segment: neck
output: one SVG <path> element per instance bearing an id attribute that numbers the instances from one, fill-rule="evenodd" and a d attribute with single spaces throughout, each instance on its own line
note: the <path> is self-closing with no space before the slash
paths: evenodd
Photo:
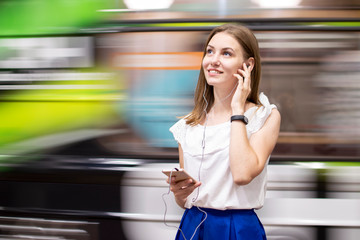
<path id="1" fill-rule="evenodd" d="M 220 104 L 221 108 L 230 108 L 230 104 L 233 96 L 238 85 L 237 81 L 236 84 L 230 89 L 221 90 L 214 88 L 214 103 L 213 108 Z"/>
<path id="2" fill-rule="evenodd" d="M 210 110 L 211 111 L 207 114 L 207 118 L 206 120 L 209 125 L 212 125 L 224 122 L 229 120 L 232 112 L 231 108 L 231 104 L 232 96 L 234 95 L 237 84 L 235 84 L 235 86 L 231 89 L 223 90 L 215 89 L 214 87 L 214 103 Z"/>
<path id="3" fill-rule="evenodd" d="M 214 105 L 206 116 L 206 121 L 207 125 L 214 125 L 225 122 L 229 120 L 230 120 L 231 114 L 232 110 L 231 112 L 230 104 L 219 103 L 219 104 Z"/>
<path id="4" fill-rule="evenodd" d="M 231 112 L 231 98 L 230 98 L 223 101 L 217 101 L 215 100 L 213 107 L 212 106 L 211 111 L 217 114 L 219 113 L 220 114 L 227 113 Z"/>

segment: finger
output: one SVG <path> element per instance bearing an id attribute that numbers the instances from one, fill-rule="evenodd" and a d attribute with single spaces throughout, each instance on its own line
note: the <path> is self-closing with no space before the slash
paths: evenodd
<path id="1" fill-rule="evenodd" d="M 243 75 L 244 77 L 244 84 L 248 86 L 250 86 L 251 76 L 251 68 L 250 64 L 248 68 L 244 62 L 243 64 L 245 70 L 243 70 L 239 69 Z"/>
<path id="2" fill-rule="evenodd" d="M 245 70 L 241 69 L 239 69 L 237 70 L 239 74 L 243 77 L 249 76 L 249 72 Z"/>
<path id="3" fill-rule="evenodd" d="M 195 183 L 194 183 L 190 185 L 182 186 L 179 190 L 179 194 L 182 194 L 187 196 L 188 195 L 192 193 L 195 189 L 201 185 L 201 182 L 197 182 Z"/>
<path id="4" fill-rule="evenodd" d="M 245 72 L 249 75 L 250 75 L 252 70 L 252 66 L 250 65 L 247 66 L 244 62 L 243 64 L 243 68 Z"/>
<path id="5" fill-rule="evenodd" d="M 239 81 L 243 82 L 244 80 L 243 76 L 239 74 L 235 74 L 237 73 L 233 74 L 235 78 L 236 77 L 238 80 Z"/>
<path id="6" fill-rule="evenodd" d="M 176 177 L 172 176 L 171 179 L 170 184 L 171 182 L 171 185 L 178 183 L 176 181 Z"/>
<path id="7" fill-rule="evenodd" d="M 192 192 L 201 185 L 201 182 L 197 182 L 191 186 L 188 187 L 188 190 Z"/>
<path id="8" fill-rule="evenodd" d="M 244 61 L 243 66 L 244 71 L 248 72 L 249 68 L 248 70 L 248 67 Z"/>
<path id="9" fill-rule="evenodd" d="M 251 78 L 250 75 L 246 74 L 244 77 L 244 83 L 245 87 L 246 85 L 250 85 Z"/>
<path id="10" fill-rule="evenodd" d="M 175 182 L 175 180 L 171 182 L 171 188 L 172 190 L 170 191 L 177 191 L 182 190 L 186 188 L 189 184 L 190 186 L 189 180 L 188 182 L 188 178 L 187 180 L 183 180 Z M 193 184 L 192 182 L 191 184 Z"/>
<path id="11" fill-rule="evenodd" d="M 197 182 L 193 185 L 194 189 L 200 186 L 201 186 L 202 183 L 201 182 Z"/>
<path id="12" fill-rule="evenodd" d="M 186 180 L 181 182 L 180 189 L 184 189 L 190 187 L 188 186 L 193 186 L 195 184 L 193 180 L 192 179 L 188 179 Z"/>
<path id="13" fill-rule="evenodd" d="M 184 190 L 195 185 L 196 183 L 198 186 L 198 182 L 191 179 L 186 179 L 188 180 L 181 181 L 180 184 L 179 183 L 176 187 L 180 190 Z"/>
<path id="14" fill-rule="evenodd" d="M 245 78 L 250 78 L 251 74 L 251 70 L 250 72 L 248 68 L 243 68 L 246 70 L 238 69 L 238 72 Z"/>

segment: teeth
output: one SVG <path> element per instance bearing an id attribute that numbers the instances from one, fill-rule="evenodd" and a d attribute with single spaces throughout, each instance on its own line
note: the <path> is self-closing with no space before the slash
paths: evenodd
<path id="1" fill-rule="evenodd" d="M 219 71 L 213 70 L 208 71 L 211 73 L 221 73 Z"/>

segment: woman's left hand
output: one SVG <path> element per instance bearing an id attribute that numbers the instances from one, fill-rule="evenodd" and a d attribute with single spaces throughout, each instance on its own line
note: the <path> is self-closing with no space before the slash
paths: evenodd
<path id="1" fill-rule="evenodd" d="M 243 65 L 243 71 L 242 69 L 238 69 L 238 73 L 233 74 L 238 80 L 238 85 L 235 92 L 231 102 L 232 114 L 233 115 L 240 115 L 244 114 L 246 101 L 251 91 L 251 73 L 252 67 L 251 65 L 247 66 L 244 62 Z"/>

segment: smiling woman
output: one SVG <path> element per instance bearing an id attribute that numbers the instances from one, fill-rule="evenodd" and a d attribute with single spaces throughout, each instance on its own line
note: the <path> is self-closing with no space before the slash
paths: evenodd
<path id="1" fill-rule="evenodd" d="M 206 47 L 203 53 L 203 59 L 198 82 L 195 93 L 195 106 L 192 112 L 186 119 L 186 124 L 195 125 L 204 121 L 204 109 L 208 114 L 215 100 L 215 96 L 213 90 L 214 79 L 208 77 L 215 74 L 214 70 L 222 72 L 221 77 L 228 80 L 220 86 L 222 89 L 226 88 L 222 96 L 217 96 L 220 100 L 229 94 L 236 84 L 241 83 L 239 87 L 243 87 L 243 79 L 245 72 L 238 72 L 246 70 L 250 74 L 248 83 L 251 90 L 247 97 L 248 102 L 247 107 L 250 107 L 250 103 L 259 104 L 259 89 L 261 69 L 260 52 L 257 40 L 253 33 L 248 28 L 238 25 L 224 25 L 214 29 L 210 34 Z"/>
<path id="2" fill-rule="evenodd" d="M 239 69 L 244 61 L 241 46 L 237 43 L 235 39 L 229 35 L 225 33 L 220 33 L 215 35 L 209 43 L 204 57 L 203 62 L 204 73 L 207 80 L 208 84 L 213 86 L 217 84 L 226 84 L 227 89 L 232 89 L 235 84 L 237 84 L 237 78 L 232 76 L 237 73 L 236 69 Z M 232 81 L 225 81 L 228 79 L 232 79 Z M 229 46 L 235 46 L 233 47 L 227 47 Z"/>
<path id="3" fill-rule="evenodd" d="M 266 239 L 265 231 L 254 210 L 262 207 L 265 200 L 267 167 L 271 153 L 276 143 L 280 127 L 280 115 L 275 105 L 270 104 L 266 96 L 257 92 L 260 80 L 260 65 L 259 48 L 254 34 L 248 29 L 242 26 L 230 24 L 226 24 L 216 28 L 210 33 L 204 50 L 202 64 L 195 94 L 195 106 L 193 111 L 170 128 L 179 147 L 179 164 L 196 180 L 188 179 L 178 181 L 173 177 L 168 180 L 175 197 L 176 203 L 185 210 L 176 239 L 192 239 L 196 240 L 209 239 Z"/>

